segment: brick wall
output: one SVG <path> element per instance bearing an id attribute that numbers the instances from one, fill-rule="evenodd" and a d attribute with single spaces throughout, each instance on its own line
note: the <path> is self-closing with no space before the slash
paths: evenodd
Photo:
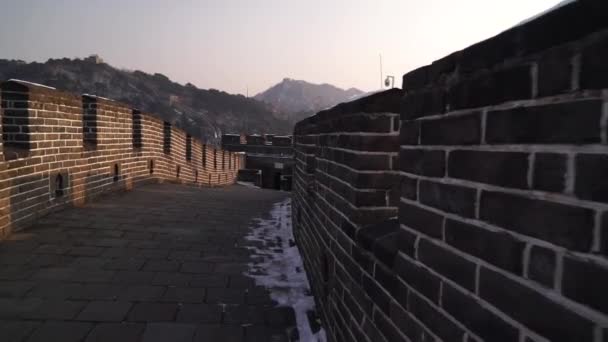
<path id="1" fill-rule="evenodd" d="M 238 172 L 244 163 L 243 158 L 235 153 L 219 151 L 225 158 L 225 166 L 219 161 L 220 168 L 214 169 L 212 164 L 203 165 L 203 145 L 182 131 L 150 115 L 142 113 L 118 102 L 89 95 L 79 96 L 62 92 L 51 88 L 19 81 L 9 81 L 0 84 L 1 95 L 0 184 L 0 238 L 5 237 L 12 231 L 26 226 L 39 216 L 68 205 L 79 205 L 104 192 L 126 190 L 147 182 L 174 182 L 203 186 L 220 186 L 234 183 Z M 210 150 L 209 146 L 206 152 L 208 161 Z"/>
<path id="2" fill-rule="evenodd" d="M 608 7 L 604 2 L 579 1 L 405 75 L 400 100 L 399 156 L 389 165 L 370 151 L 392 144 L 388 136 L 369 141 L 372 124 L 355 116 L 343 121 L 319 114 L 296 125 L 296 166 L 294 194 L 294 228 L 329 335 L 333 341 L 577 341 L 608 342 L 608 164 Z M 391 111 L 393 101 L 386 99 L 378 101 L 375 113 Z M 379 185 L 392 189 L 399 183 L 397 196 L 388 191 L 388 201 L 382 202 Z M 338 138 L 352 127 L 364 127 L 348 138 Z M 368 152 L 361 160 L 359 154 L 338 154 L 330 150 Z M 327 176 L 328 164 L 340 171 L 334 179 Z M 348 104 L 351 113 L 362 111 L 354 104 Z M 360 215 L 371 207 L 378 215 Z M 368 120 L 382 114 L 366 115 Z"/>

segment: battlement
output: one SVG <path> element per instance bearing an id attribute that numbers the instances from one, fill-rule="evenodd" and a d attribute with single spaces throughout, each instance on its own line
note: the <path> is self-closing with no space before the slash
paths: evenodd
<path id="1" fill-rule="evenodd" d="M 0 140 L 0 237 L 5 236 L 11 231 L 26 226 L 36 218 L 53 210 L 70 205 L 79 205 L 104 192 L 128 190 L 139 184 L 151 182 L 173 182 L 203 186 L 220 186 L 234 183 L 239 169 L 244 165 L 244 158 L 242 154 L 206 145 L 171 124 L 119 102 L 92 95 L 76 95 L 45 86 L 18 80 L 11 80 L 0 84 L 1 111 Z"/>
<path id="2" fill-rule="evenodd" d="M 331 341 L 581 341 L 604 342 L 608 340 L 608 179 L 608 9 L 607 2 L 581 0 L 567 5 L 403 76 L 403 90 L 391 90 L 333 108 L 298 123 L 294 131 L 295 160 L 293 194 L 294 231 Z"/>

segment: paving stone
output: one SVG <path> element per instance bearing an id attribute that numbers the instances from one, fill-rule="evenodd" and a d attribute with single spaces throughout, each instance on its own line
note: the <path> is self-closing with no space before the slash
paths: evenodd
<path id="1" fill-rule="evenodd" d="M 160 322 L 173 321 L 175 317 L 178 308 L 177 304 L 173 303 L 137 303 L 132 309 L 128 316 L 128 321 L 145 322 Z"/>
<path id="2" fill-rule="evenodd" d="M 181 267 L 181 271 L 187 273 L 211 273 L 214 265 L 212 263 L 202 262 L 184 262 Z"/>
<path id="3" fill-rule="evenodd" d="M 261 306 L 239 305 L 227 305 L 225 310 L 223 322 L 227 324 L 265 324 L 265 317 L 267 308 Z"/>
<path id="4" fill-rule="evenodd" d="M 226 276 L 220 275 L 196 274 L 191 277 L 190 286 L 195 287 L 204 287 L 208 288 L 213 287 L 220 287 L 222 288 L 227 287 L 227 283 L 228 279 Z"/>
<path id="5" fill-rule="evenodd" d="M 171 250 L 168 257 L 171 260 L 185 261 L 194 260 L 199 260 L 201 257 L 201 253 L 200 251 L 192 250 Z"/>
<path id="6" fill-rule="evenodd" d="M 225 289 L 221 288 L 209 288 L 207 291 L 207 303 L 212 303 L 235 304 L 243 304 L 245 301 L 245 294 L 244 290 L 240 289 L 236 289 L 228 288 Z"/>
<path id="7" fill-rule="evenodd" d="M 97 257 L 76 257 L 73 262 L 69 263 L 69 267 L 79 269 L 93 269 L 98 270 L 102 268 L 105 264 L 109 262 L 110 259 L 103 258 Z"/>
<path id="8" fill-rule="evenodd" d="M 250 288 L 255 287 L 255 281 L 253 278 L 241 275 L 231 275 L 229 278 L 229 287 L 234 288 Z"/>
<path id="9" fill-rule="evenodd" d="M 109 270 L 122 270 L 133 271 L 140 270 L 144 264 L 146 260 L 141 258 L 123 257 L 112 259 L 104 264 L 102 268 Z"/>
<path id="10" fill-rule="evenodd" d="M 245 326 L 245 337 L 244 341 L 249 342 L 267 341 L 270 342 L 287 342 L 289 341 L 286 330 L 284 330 L 262 326 L 252 326 Z"/>
<path id="11" fill-rule="evenodd" d="M 111 282 L 117 283 L 128 284 L 149 284 L 155 276 L 155 272 L 131 271 L 116 271 L 116 273 Z"/>
<path id="12" fill-rule="evenodd" d="M 145 328 L 145 324 L 125 323 L 103 323 L 95 326 L 86 339 L 85 342 L 128 342 L 139 341 Z"/>
<path id="13" fill-rule="evenodd" d="M 80 291 L 83 285 L 78 283 L 60 282 L 50 282 L 47 281 L 43 282 L 39 282 L 31 291 L 27 293 L 27 297 L 43 298 L 62 299 L 68 299 L 74 293 Z"/>
<path id="14" fill-rule="evenodd" d="M 226 274 L 231 275 L 240 275 L 248 270 L 248 265 L 243 263 L 220 263 L 216 264 L 214 269 L 214 273 Z"/>
<path id="15" fill-rule="evenodd" d="M 152 259 L 166 259 L 169 253 L 169 249 L 140 249 L 136 251 L 136 256 L 143 258 Z"/>
<path id="16" fill-rule="evenodd" d="M 155 285 L 174 286 L 188 286 L 192 279 L 193 275 L 176 272 L 159 272 L 155 274 L 151 284 Z"/>
<path id="17" fill-rule="evenodd" d="M 197 326 L 193 324 L 167 323 L 148 323 L 145 329 L 142 342 L 165 342 L 169 341 L 174 342 L 191 342 L 194 336 Z"/>
<path id="18" fill-rule="evenodd" d="M 45 323 L 33 333 L 27 341 L 28 342 L 48 342 L 52 341 L 71 342 L 75 342 L 82 341 L 89 332 L 93 326 L 93 324 L 81 322 L 61 322 L 50 321 Z"/>
<path id="19" fill-rule="evenodd" d="M 165 292 L 165 288 L 161 286 L 141 285 L 130 285 L 125 287 L 119 295 L 119 299 L 127 301 L 155 301 L 161 298 Z"/>
<path id="20" fill-rule="evenodd" d="M 75 318 L 76 316 L 82 309 L 87 302 L 60 300 L 48 299 L 50 300 L 41 300 L 38 305 L 24 309 L 20 316 L 21 318 L 28 319 L 53 320 L 69 320 Z"/>
<path id="21" fill-rule="evenodd" d="M 162 301 L 166 301 L 184 303 L 201 303 L 204 301 L 206 292 L 205 288 L 185 287 L 169 287 L 166 292 L 162 298 Z"/>
<path id="22" fill-rule="evenodd" d="M 177 316 L 177 321 L 181 322 L 196 323 L 219 323 L 221 319 L 222 313 L 222 308 L 220 305 L 212 304 L 185 304 L 181 306 Z"/>
<path id="23" fill-rule="evenodd" d="M 24 341 L 27 337 L 31 335 L 33 331 L 41 325 L 41 323 L 33 321 L 0 321 L 0 337 L 3 342 L 19 342 Z"/>
<path id="24" fill-rule="evenodd" d="M 0 281 L 0 297 L 20 297 L 29 291 L 34 287 L 36 283 L 29 281 L 16 280 L 14 281 Z"/>
<path id="25" fill-rule="evenodd" d="M 89 303 L 77 317 L 77 320 L 87 321 L 110 322 L 122 322 L 133 305 L 129 302 L 98 301 L 94 301 Z"/>
<path id="26" fill-rule="evenodd" d="M 0 265 L 24 265 L 26 264 L 34 258 L 34 255 L 33 255 L 29 253 L 0 253 Z"/>
<path id="27" fill-rule="evenodd" d="M 71 248 L 67 254 L 77 256 L 97 256 L 101 255 L 104 250 L 105 249 L 100 247 L 86 246 L 79 246 Z"/>
<path id="28" fill-rule="evenodd" d="M 209 342 L 213 341 L 232 342 L 244 342 L 244 333 L 241 327 L 228 326 L 216 325 L 201 325 L 196 330 L 193 342 Z"/>
<path id="29" fill-rule="evenodd" d="M 70 295 L 70 299 L 79 300 L 114 300 L 118 298 L 119 294 L 121 294 L 124 287 L 124 285 L 112 284 L 102 284 L 92 283 L 90 284 L 84 284 L 81 288 L 74 292 Z"/>
<path id="30" fill-rule="evenodd" d="M 177 261 L 161 260 L 148 260 L 143 267 L 143 271 L 166 272 L 173 272 L 178 270 L 181 264 Z"/>

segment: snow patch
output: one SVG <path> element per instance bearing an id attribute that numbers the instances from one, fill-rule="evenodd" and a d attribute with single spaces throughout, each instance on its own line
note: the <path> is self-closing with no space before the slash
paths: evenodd
<path id="1" fill-rule="evenodd" d="M 55 90 L 57 88 L 52 87 L 37 83 L 26 81 L 18 79 L 10 79 L 7 81 L 11 81 L 19 83 L 26 85 L 29 85 L 51 89 Z"/>
<path id="2" fill-rule="evenodd" d="M 248 247 L 254 251 L 254 257 L 260 261 L 249 263 L 249 271 L 244 274 L 254 279 L 256 285 L 266 287 L 270 292 L 270 297 L 281 306 L 294 308 L 300 342 L 327 342 L 326 334 L 322 327 L 316 334 L 312 330 L 307 313 L 315 310 L 315 303 L 310 291 L 310 287 L 303 266 L 302 259 L 297 246 L 293 243 L 293 235 L 291 219 L 291 199 L 287 199 L 274 205 L 269 218 L 259 218 L 254 221 L 250 233 L 244 238 L 262 247 Z"/>

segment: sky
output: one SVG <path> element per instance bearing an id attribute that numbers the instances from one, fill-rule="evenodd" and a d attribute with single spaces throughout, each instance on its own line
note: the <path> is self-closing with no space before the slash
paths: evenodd
<path id="1" fill-rule="evenodd" d="M 397 86 L 401 86 L 401 76 L 409 71 L 497 34 L 522 21 L 557 4 L 561 0 L 214 0 L 3 0 L 0 14 L 0 58 L 43 62 L 50 58 L 81 58 L 97 53 L 108 63 L 116 67 L 153 73 L 161 73 L 182 84 L 189 82 L 200 88 L 213 88 L 252 96 L 279 82 L 285 77 L 317 83 L 330 83 L 342 88 L 355 87 L 365 91 L 378 90 L 381 86 L 379 59 L 382 54 L 384 76 L 393 74 Z"/>

